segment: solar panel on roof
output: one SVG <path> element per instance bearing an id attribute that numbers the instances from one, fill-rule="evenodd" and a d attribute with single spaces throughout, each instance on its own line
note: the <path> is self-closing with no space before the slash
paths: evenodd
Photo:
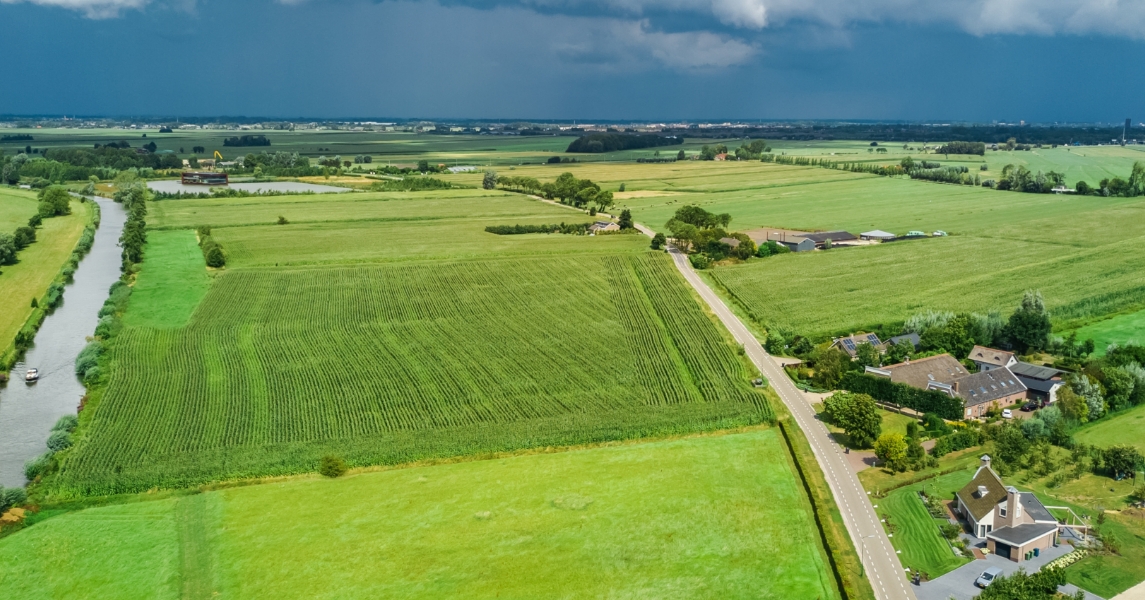
<path id="1" fill-rule="evenodd" d="M 873 334 L 868 334 L 867 338 L 872 345 L 874 345 L 878 343 L 878 341 L 877 337 Z"/>
<path id="2" fill-rule="evenodd" d="M 853 341 L 851 339 L 847 339 L 843 341 L 843 345 L 848 349 L 853 350 L 855 349 L 855 345 Z"/>

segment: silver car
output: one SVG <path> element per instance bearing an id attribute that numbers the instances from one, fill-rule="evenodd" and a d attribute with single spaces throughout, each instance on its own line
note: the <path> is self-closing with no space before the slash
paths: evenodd
<path id="1" fill-rule="evenodd" d="M 986 588 L 997 578 L 1003 574 L 1003 572 L 1000 568 L 994 567 L 990 567 L 983 572 L 975 582 L 975 585 L 981 588 Z"/>

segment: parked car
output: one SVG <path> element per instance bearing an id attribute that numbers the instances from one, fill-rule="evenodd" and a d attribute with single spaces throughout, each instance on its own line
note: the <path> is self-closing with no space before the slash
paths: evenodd
<path id="1" fill-rule="evenodd" d="M 1031 412 L 1037 410 L 1040 406 L 1035 402 L 1028 402 L 1021 407 L 1021 411 L 1026 412 Z"/>
<path id="2" fill-rule="evenodd" d="M 1003 574 L 1003 572 L 1000 568 L 994 567 L 990 567 L 983 572 L 975 582 L 975 585 L 983 589 L 987 587 L 997 578 Z"/>
<path id="3" fill-rule="evenodd" d="M 1007 419 L 1011 419 L 1013 418 L 1013 414 L 1011 410 L 1009 409 L 1004 409 L 1002 412 L 1002 418 Z"/>

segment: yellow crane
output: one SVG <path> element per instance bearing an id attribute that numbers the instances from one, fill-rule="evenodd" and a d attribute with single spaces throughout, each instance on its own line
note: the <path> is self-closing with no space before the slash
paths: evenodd
<path id="1" fill-rule="evenodd" d="M 219 151 L 215 150 L 214 153 L 214 157 L 218 160 L 223 162 L 224 158 Z"/>

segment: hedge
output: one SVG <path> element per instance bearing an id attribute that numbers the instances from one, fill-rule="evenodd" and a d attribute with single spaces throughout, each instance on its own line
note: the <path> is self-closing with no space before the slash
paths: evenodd
<path id="1" fill-rule="evenodd" d="M 840 384 L 840 388 L 855 393 L 865 393 L 880 401 L 895 404 L 926 413 L 934 413 L 948 420 L 961 420 L 964 415 L 964 403 L 961 398 L 951 397 L 944 393 L 933 390 L 921 390 L 905 384 L 896 383 L 885 377 L 878 377 L 852 371 L 845 374 Z"/>

